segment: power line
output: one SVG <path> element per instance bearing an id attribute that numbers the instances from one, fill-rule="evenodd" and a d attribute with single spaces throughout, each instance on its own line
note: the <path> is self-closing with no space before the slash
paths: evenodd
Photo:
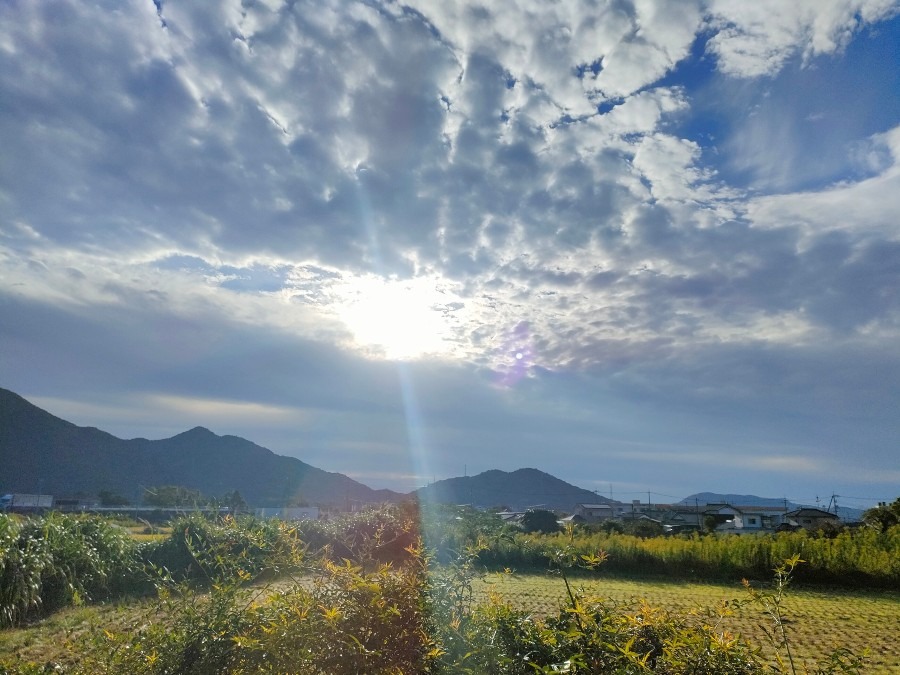
<path id="1" fill-rule="evenodd" d="M 856 497 L 844 495 L 835 495 L 843 499 L 847 499 L 863 501 L 889 501 L 898 497 Z"/>

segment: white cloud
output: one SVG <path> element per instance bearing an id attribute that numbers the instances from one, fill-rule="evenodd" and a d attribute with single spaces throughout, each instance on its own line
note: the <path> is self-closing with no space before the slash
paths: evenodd
<path id="1" fill-rule="evenodd" d="M 879 148 L 890 154 L 892 161 L 889 166 L 884 163 L 884 153 L 877 153 L 879 160 L 873 167 L 881 170 L 872 177 L 856 182 L 839 183 L 822 190 L 761 197 L 748 201 L 746 209 L 748 219 L 757 227 L 796 227 L 802 234 L 801 246 L 805 248 L 817 237 L 829 232 L 842 231 L 858 238 L 881 237 L 888 240 L 895 240 L 897 236 L 897 215 L 900 211 L 900 125 L 891 130 L 873 137 L 869 145 L 872 149 Z"/>
<path id="2" fill-rule="evenodd" d="M 841 50 L 861 27 L 896 15 L 900 9 L 894 0 L 795 0 L 789 3 L 776 0 L 760 0 L 750 3 L 739 0 L 713 0 L 710 4 L 711 24 L 717 31 L 710 41 L 709 48 L 718 57 L 720 70 L 730 75 L 740 77 L 755 77 L 776 74 L 789 59 L 798 54 L 806 61 L 815 55 L 832 53 Z"/>

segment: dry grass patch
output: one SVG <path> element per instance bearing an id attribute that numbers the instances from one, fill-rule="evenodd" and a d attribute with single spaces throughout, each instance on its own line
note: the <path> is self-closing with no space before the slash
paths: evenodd
<path id="1" fill-rule="evenodd" d="M 792 586 L 788 591 L 786 606 L 789 634 L 795 656 L 806 661 L 812 661 L 838 647 L 845 647 L 857 652 L 869 649 L 871 674 L 900 673 L 900 593 L 893 591 L 857 591 L 808 589 Z M 725 601 L 746 599 L 746 593 L 740 584 L 722 585 L 656 581 L 638 581 L 609 578 L 574 579 L 573 586 L 582 588 L 584 593 L 626 605 L 645 600 L 651 605 L 683 615 L 693 613 L 699 621 L 706 617 L 706 608 L 715 609 Z M 543 617 L 555 612 L 565 600 L 563 582 L 558 577 L 534 574 L 513 575 L 493 573 L 475 584 L 478 599 L 485 599 L 491 592 L 496 593 L 516 607 Z M 764 653 L 770 654 L 762 628 L 767 622 L 758 607 L 750 605 L 733 609 L 734 614 L 723 619 L 722 630 L 740 634 L 764 647 Z"/>
<path id="2" fill-rule="evenodd" d="M 0 660 L 14 659 L 24 663 L 56 663 L 66 666 L 76 664 L 77 656 L 72 646 L 89 635 L 104 630 L 124 630 L 138 622 L 141 617 L 153 612 L 156 603 L 155 598 L 123 600 L 119 602 L 65 608 L 42 620 L 19 627 L 0 630 Z"/>

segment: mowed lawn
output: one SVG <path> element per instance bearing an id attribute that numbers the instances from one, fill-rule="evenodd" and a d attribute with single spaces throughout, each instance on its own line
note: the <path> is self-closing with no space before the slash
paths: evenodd
<path id="1" fill-rule="evenodd" d="M 859 591 L 810 589 L 790 585 L 783 607 L 788 620 L 788 628 L 794 657 L 810 661 L 839 647 L 846 647 L 858 652 L 868 648 L 870 656 L 868 673 L 900 673 L 900 593 L 893 591 Z M 740 584 L 722 585 L 611 578 L 577 578 L 569 581 L 574 588 L 583 588 L 585 593 L 619 603 L 638 603 L 645 599 L 651 606 L 664 608 L 682 616 L 694 611 L 699 612 L 696 621 L 706 616 L 705 608 L 714 609 L 726 600 L 747 599 L 747 592 Z M 475 590 L 479 599 L 486 599 L 492 591 L 517 607 L 542 617 L 556 610 L 565 597 L 563 581 L 559 577 L 534 574 L 491 574 L 476 583 Z M 766 639 L 762 627 L 772 624 L 759 607 L 750 605 L 740 609 L 720 623 L 722 629 L 745 636 L 755 644 L 766 645 Z"/>

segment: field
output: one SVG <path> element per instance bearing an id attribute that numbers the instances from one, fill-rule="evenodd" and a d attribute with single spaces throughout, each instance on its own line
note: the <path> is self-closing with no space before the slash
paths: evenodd
<path id="1" fill-rule="evenodd" d="M 867 648 L 871 657 L 869 673 L 900 673 L 900 593 L 888 591 L 874 592 L 789 588 L 786 604 L 791 638 L 796 657 L 811 659 L 841 646 L 860 652 Z M 659 581 L 629 580 L 617 578 L 589 579 L 574 580 L 574 587 L 583 587 L 585 593 L 620 603 L 636 604 L 641 600 L 682 615 L 715 607 L 723 601 L 745 598 L 746 592 L 741 585 L 713 585 Z M 565 594 L 562 579 L 535 574 L 523 575 L 492 574 L 477 583 L 475 589 L 478 596 L 485 598 L 492 592 L 498 594 L 518 608 L 543 616 L 557 609 Z M 722 628 L 751 638 L 754 643 L 764 645 L 766 640 L 762 627 L 767 620 L 755 606 L 745 606 L 723 620 Z"/>
<path id="2" fill-rule="evenodd" d="M 427 551 L 419 547 L 420 515 L 413 504 L 352 514 L 340 519 L 292 524 L 246 518 L 208 518 L 196 513 L 177 518 L 164 531 L 146 524 L 58 514 L 27 521 L 0 518 L 0 660 L 0 671 L 28 675 L 40 672 L 105 673 L 303 672 L 307 675 L 346 673 L 483 673 L 529 675 L 536 666 L 544 672 L 597 672 L 734 673 L 900 673 L 900 589 L 881 587 L 897 577 L 900 527 L 878 532 L 840 533 L 828 540 L 793 534 L 769 539 L 722 538 L 652 539 L 595 533 L 525 537 L 483 514 L 449 511 Z M 800 550 L 778 567 L 768 586 L 742 587 L 738 580 L 771 559 L 773 546 Z M 691 582 L 651 572 L 665 563 L 675 572 L 694 562 Z M 784 629 L 792 654 L 766 637 L 766 627 Z M 779 619 L 773 621 L 762 605 L 778 597 Z M 847 585 L 825 585 L 841 564 Z M 483 571 L 517 568 L 518 574 Z M 709 565 L 719 576 L 699 574 Z M 485 552 L 494 566 L 483 567 Z M 723 559 L 714 567 L 710 555 Z"/>
<path id="3" fill-rule="evenodd" d="M 849 647 L 855 651 L 870 650 L 870 666 L 865 672 L 876 674 L 900 673 L 900 593 L 810 589 L 790 588 L 787 604 L 790 635 L 797 658 L 810 660 L 839 646 Z M 116 627 L 147 611 L 148 602 L 133 602 L 66 609 L 30 627 L 0 631 L 0 655 L 11 656 L 17 654 L 26 660 L 40 662 L 54 661 L 65 663 L 67 659 L 66 641 L 87 631 Z M 587 593 L 622 604 L 636 604 L 641 600 L 682 615 L 698 611 L 702 617 L 706 608 L 716 608 L 722 601 L 742 598 L 746 593 L 739 584 L 720 585 L 612 578 L 574 579 L 573 585 Z M 518 608 L 543 616 L 557 609 L 565 596 L 561 578 L 542 575 L 488 574 L 475 583 L 476 600 L 484 600 L 492 593 L 498 594 Z M 723 620 L 722 629 L 748 636 L 757 644 L 766 644 L 761 626 L 766 621 L 757 607 L 747 606 Z"/>

